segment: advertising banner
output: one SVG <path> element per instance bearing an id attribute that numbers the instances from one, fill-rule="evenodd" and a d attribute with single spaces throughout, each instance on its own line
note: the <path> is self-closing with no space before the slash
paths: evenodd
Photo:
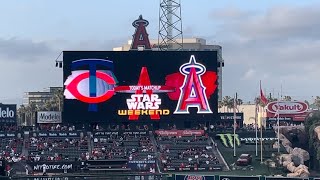
<path id="1" fill-rule="evenodd" d="M 45 168 L 47 173 L 63 173 L 65 169 L 66 169 L 68 173 L 70 172 L 74 172 L 77 168 L 77 166 L 80 166 L 80 162 L 52 162 L 48 161 L 46 162 L 29 162 L 27 164 L 32 167 L 32 171 L 37 172 L 43 172 L 43 168 Z"/>
<path id="2" fill-rule="evenodd" d="M 280 102 L 274 101 L 276 102 L 271 102 L 266 106 L 267 112 L 267 120 L 271 121 L 276 120 L 277 120 L 279 113 L 279 120 L 284 121 L 304 121 L 309 112 L 308 110 L 309 110 L 308 104 L 302 101 L 278 101 Z"/>
<path id="3" fill-rule="evenodd" d="M 34 132 L 33 135 L 35 137 L 79 137 L 80 135 L 80 133 L 76 131 L 68 131 L 62 132 L 64 131 L 56 132 L 50 132 L 44 131 L 42 132 Z M 85 135 L 85 132 L 84 133 Z"/>
<path id="4" fill-rule="evenodd" d="M 299 177 L 295 178 L 291 177 L 293 178 L 289 177 L 265 177 L 266 180 L 307 180 L 310 178 L 297 178 Z"/>
<path id="5" fill-rule="evenodd" d="M 0 132 L 0 138 L 8 138 L 17 137 L 17 134 L 15 133 L 10 133 Z"/>
<path id="6" fill-rule="evenodd" d="M 17 105 L 15 104 L 0 104 L 0 123 L 16 123 L 17 115 Z"/>
<path id="7" fill-rule="evenodd" d="M 260 177 L 256 176 L 219 176 L 219 180 L 260 180 Z"/>
<path id="8" fill-rule="evenodd" d="M 149 133 L 146 131 L 128 131 L 130 132 L 122 131 L 124 132 L 118 131 L 97 131 L 92 134 L 96 137 L 99 136 L 103 136 L 118 135 L 122 134 L 135 135 L 146 135 Z"/>
<path id="9" fill-rule="evenodd" d="M 149 172 L 151 168 L 155 170 L 156 164 L 155 160 L 149 160 L 145 161 L 143 160 L 141 161 L 128 161 L 128 167 L 135 171 L 145 171 L 143 172 L 147 171 Z"/>
<path id="10" fill-rule="evenodd" d="M 200 167 L 196 168 L 192 167 L 188 167 L 180 168 L 178 167 L 164 168 L 164 171 L 190 171 L 194 172 L 199 171 L 221 171 L 223 167 L 222 165 L 214 165 L 211 167 Z"/>
<path id="11" fill-rule="evenodd" d="M 219 113 L 218 116 L 218 120 L 223 121 L 233 120 L 232 121 L 234 120 L 234 114 L 232 113 Z M 236 113 L 236 120 L 239 121 L 243 121 L 243 113 Z"/>
<path id="12" fill-rule="evenodd" d="M 178 52 L 172 51 L 163 52 L 159 51 L 143 51 L 139 52 L 133 51 L 124 52 L 106 51 L 94 52 L 68 51 L 63 53 L 64 95 L 64 107 L 63 112 L 64 120 L 71 122 L 81 123 L 98 122 L 139 122 L 172 121 L 172 119 L 184 121 L 206 121 L 216 119 L 217 115 L 218 92 L 217 89 L 217 51 L 182 51 Z"/>
<path id="13" fill-rule="evenodd" d="M 200 136 L 204 135 L 204 130 L 156 130 L 155 133 L 160 136 Z"/>
<path id="14" fill-rule="evenodd" d="M 57 111 L 41 111 L 37 112 L 37 123 L 41 123 L 39 124 L 46 123 L 62 123 L 62 117 L 61 112 Z"/>
<path id="15" fill-rule="evenodd" d="M 176 175 L 175 178 L 175 180 L 215 180 L 215 176 L 211 176 L 199 175 Z"/>

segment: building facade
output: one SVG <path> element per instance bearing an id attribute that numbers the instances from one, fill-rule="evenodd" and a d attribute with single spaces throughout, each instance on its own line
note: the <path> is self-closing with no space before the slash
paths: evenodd
<path id="1" fill-rule="evenodd" d="M 255 123 L 255 118 L 257 118 L 259 128 L 260 126 L 261 122 L 264 127 L 266 124 L 266 111 L 264 107 L 258 106 L 257 115 L 256 112 L 256 105 L 254 104 L 242 104 L 237 107 L 238 112 L 242 112 L 243 114 L 243 120 L 244 120 L 243 124 L 248 125 L 254 125 Z M 233 112 L 233 107 L 232 109 L 228 109 L 226 106 L 219 108 L 219 113 L 232 112 Z"/>
<path id="2" fill-rule="evenodd" d="M 50 101 L 50 99 L 52 99 L 56 92 L 62 92 L 63 90 L 63 88 L 61 87 L 48 87 L 50 88 L 46 88 L 42 91 L 25 92 L 24 94 L 23 101 L 23 105 L 25 106 L 29 106 L 27 105 L 33 104 L 37 106 L 43 106 L 45 103 Z"/>
<path id="3" fill-rule="evenodd" d="M 222 102 L 222 69 L 224 66 L 224 61 L 222 57 L 222 47 L 219 45 L 210 45 L 206 44 L 206 40 L 202 38 L 184 38 L 183 41 L 183 50 L 186 51 L 217 51 L 218 55 L 218 66 L 217 70 L 218 80 L 218 100 Z M 132 40 L 128 40 L 128 43 L 121 46 L 122 47 L 117 47 L 113 48 L 113 51 L 129 51 L 131 47 L 132 44 Z M 158 40 L 150 40 L 150 43 L 153 51 L 158 51 L 159 49 L 158 44 Z M 177 39 L 177 42 L 182 43 L 182 39 Z"/>

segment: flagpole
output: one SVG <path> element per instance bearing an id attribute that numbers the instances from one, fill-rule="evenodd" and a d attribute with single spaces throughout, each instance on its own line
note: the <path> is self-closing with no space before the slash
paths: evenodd
<path id="1" fill-rule="evenodd" d="M 255 108 L 255 130 L 256 136 L 255 140 L 256 144 L 256 158 L 258 155 L 258 126 L 257 128 L 258 124 L 257 118 L 258 116 L 257 117 L 258 109 L 258 104 L 256 100 L 255 105 L 256 103 Z"/>
<path id="2" fill-rule="evenodd" d="M 234 128 L 233 137 L 234 152 L 234 157 L 236 157 L 236 142 L 235 138 L 236 130 L 236 114 L 237 102 L 236 104 L 237 100 L 237 93 L 235 94 L 234 103 L 234 110 L 233 108 L 234 114 L 234 123 L 233 128 L 234 126 L 233 130 Z"/>
<path id="3" fill-rule="evenodd" d="M 277 126 L 278 129 L 277 130 L 278 144 L 278 153 L 280 153 L 280 115 L 279 108 L 280 110 L 279 103 L 279 94 L 278 92 L 278 96 L 277 107 L 278 105 L 277 110 L 277 124 L 278 128 Z"/>
<path id="4" fill-rule="evenodd" d="M 261 152 L 261 163 L 263 163 L 263 134 L 262 130 L 263 132 L 262 123 L 262 117 L 260 117 L 260 143 L 261 147 L 260 152 L 261 150 L 260 154 Z M 263 109 L 262 113 L 264 111 L 264 107 Z"/>
<path id="5" fill-rule="evenodd" d="M 262 126 L 262 118 L 260 115 L 260 155 L 261 159 L 260 160 L 262 164 L 263 162 L 263 144 L 262 137 L 263 139 L 262 135 L 263 137 Z M 261 84 L 261 79 L 260 82 L 260 101 L 261 99 L 264 104 L 265 104 L 265 98 L 262 91 Z M 264 112 L 264 107 L 263 110 L 260 112 Z"/>

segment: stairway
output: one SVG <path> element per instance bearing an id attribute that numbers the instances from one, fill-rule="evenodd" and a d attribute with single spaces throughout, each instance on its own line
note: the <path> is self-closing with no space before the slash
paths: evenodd
<path id="1" fill-rule="evenodd" d="M 24 132 L 23 137 L 23 141 L 22 152 L 22 156 L 28 157 L 29 153 L 29 148 L 27 148 L 28 143 L 30 135 L 29 137 L 29 133 L 31 132 Z"/>
<path id="2" fill-rule="evenodd" d="M 213 146 L 212 150 L 214 155 L 216 156 L 220 163 L 221 164 L 225 165 L 223 167 L 223 171 L 229 171 L 230 169 L 228 165 L 224 159 L 218 148 L 218 146 L 216 149 L 214 145 L 215 143 L 212 138 L 211 136 L 210 138 L 208 139 L 212 142 Z"/>
<path id="3" fill-rule="evenodd" d="M 155 156 L 155 157 L 157 168 L 158 173 L 161 173 L 160 164 L 159 166 L 160 161 L 159 163 L 160 157 L 160 152 L 158 150 L 158 145 L 154 136 L 154 135 L 153 131 L 149 131 L 149 136 L 154 148 Z"/>

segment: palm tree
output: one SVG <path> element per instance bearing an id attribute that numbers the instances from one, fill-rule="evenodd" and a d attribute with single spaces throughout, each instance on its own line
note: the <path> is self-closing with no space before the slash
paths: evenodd
<path id="1" fill-rule="evenodd" d="M 284 96 L 284 101 L 291 101 L 292 100 L 291 96 Z"/>
<path id="2" fill-rule="evenodd" d="M 52 105 L 52 107 L 53 109 L 58 111 L 62 111 L 63 107 L 63 93 L 62 89 L 60 89 L 55 91 L 54 91 L 53 95 L 50 101 L 51 101 Z"/>
<path id="3" fill-rule="evenodd" d="M 218 101 L 218 109 L 220 110 L 223 106 L 223 105 L 222 101 Z"/>
<path id="4" fill-rule="evenodd" d="M 230 99 L 227 104 L 228 113 L 229 111 L 230 113 L 230 109 L 231 111 L 234 107 L 234 98 L 230 98 Z"/>
<path id="5" fill-rule="evenodd" d="M 278 99 L 276 98 L 274 98 L 270 96 L 271 97 L 267 97 L 269 103 L 270 102 L 278 101 Z"/>
<path id="6" fill-rule="evenodd" d="M 52 105 L 53 105 L 51 98 L 50 100 L 45 102 L 42 109 L 46 111 L 52 111 L 53 109 Z"/>
<path id="7" fill-rule="evenodd" d="M 40 107 L 42 107 L 36 104 L 31 102 L 29 105 L 28 107 L 27 105 L 27 113 L 29 114 L 29 118 L 30 122 L 29 120 L 29 125 L 31 126 L 35 125 L 36 116 L 36 112 L 40 111 Z"/>
<path id="8" fill-rule="evenodd" d="M 237 103 L 236 101 L 237 106 L 239 106 L 243 104 L 243 100 L 241 99 L 237 99 Z M 240 112 L 239 109 L 240 108 L 237 108 L 237 112 Z"/>
<path id="9" fill-rule="evenodd" d="M 17 111 L 18 117 L 18 125 L 25 125 L 26 123 L 26 115 L 27 109 L 24 105 L 20 105 L 20 106 Z"/>
<path id="10" fill-rule="evenodd" d="M 320 96 L 316 96 L 316 97 L 313 104 L 317 107 L 318 107 L 319 110 L 320 106 Z"/>
<path id="11" fill-rule="evenodd" d="M 254 101 L 255 103 L 262 107 L 264 107 L 268 104 L 265 104 L 262 102 L 260 97 L 256 97 Z M 272 102 L 277 101 L 277 98 L 267 97 L 268 102 Z"/>
<path id="12" fill-rule="evenodd" d="M 225 108 L 226 106 L 229 113 L 229 109 L 231 97 L 229 96 L 225 96 L 224 98 L 223 96 L 222 104 L 224 108 Z M 225 109 L 223 110 L 225 111 Z"/>

